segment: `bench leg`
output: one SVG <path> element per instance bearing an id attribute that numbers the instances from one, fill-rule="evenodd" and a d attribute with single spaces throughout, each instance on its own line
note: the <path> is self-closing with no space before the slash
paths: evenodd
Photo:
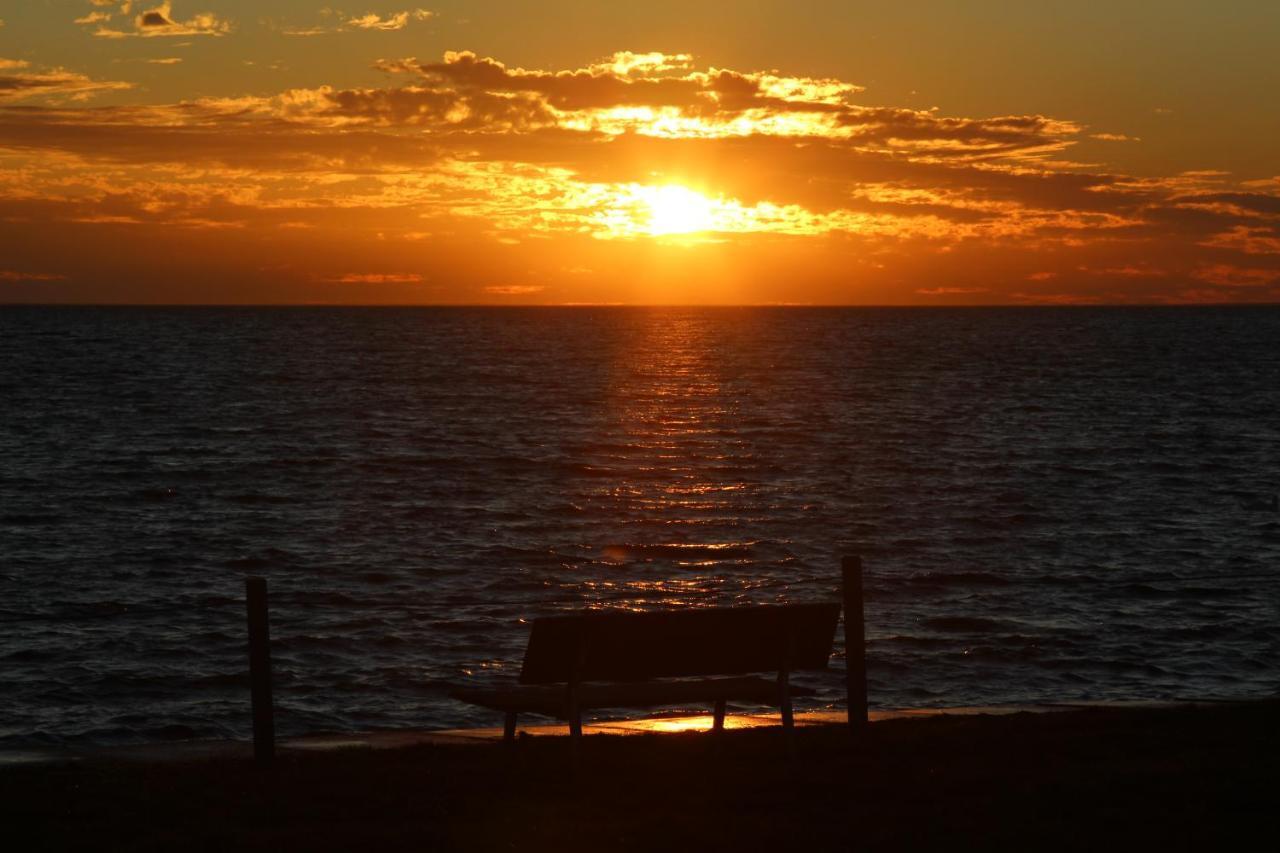
<path id="1" fill-rule="evenodd" d="M 779 672 L 778 685 L 780 714 L 784 732 L 784 739 L 788 756 L 793 756 L 795 748 L 794 739 L 794 718 L 792 701 L 789 682 L 789 672 L 785 669 Z"/>
<path id="2" fill-rule="evenodd" d="M 724 732 L 726 711 L 726 700 L 720 699 L 715 701 L 713 719 L 713 731 L 716 733 Z"/>
<path id="3" fill-rule="evenodd" d="M 503 738 L 505 743 L 514 743 L 517 726 L 517 712 L 506 712 L 504 722 L 504 729 Z"/>
<path id="4" fill-rule="evenodd" d="M 781 705 L 781 717 L 784 730 L 784 738 L 788 755 L 794 754 L 795 744 L 793 710 L 791 701 L 789 695 L 783 697 Z"/>
<path id="5" fill-rule="evenodd" d="M 570 734 L 576 744 L 582 735 L 582 712 L 580 701 L 579 685 L 576 677 L 566 685 L 566 716 L 569 724 Z"/>
<path id="6" fill-rule="evenodd" d="M 571 769 L 575 778 L 580 774 L 582 767 L 582 722 L 581 711 L 575 707 L 571 713 L 569 721 L 570 737 Z"/>

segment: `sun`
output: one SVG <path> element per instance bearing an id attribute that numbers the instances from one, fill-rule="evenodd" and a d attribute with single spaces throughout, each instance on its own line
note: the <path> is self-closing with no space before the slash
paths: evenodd
<path id="1" fill-rule="evenodd" d="M 659 238 L 659 242 L 675 242 L 686 244 L 717 242 L 734 234 L 765 230 L 775 222 L 783 209 L 765 202 L 747 208 L 738 200 L 722 195 L 712 197 L 680 184 L 647 185 L 630 183 L 598 186 L 597 194 L 585 198 L 583 206 L 596 208 L 590 216 L 596 227 L 592 236 L 604 239 Z"/>
<path id="2" fill-rule="evenodd" d="M 685 234 L 711 230 L 715 227 L 715 203 L 699 193 L 679 185 L 663 185 L 665 186 L 639 188 L 637 194 L 645 209 L 648 233 L 655 236 Z"/>

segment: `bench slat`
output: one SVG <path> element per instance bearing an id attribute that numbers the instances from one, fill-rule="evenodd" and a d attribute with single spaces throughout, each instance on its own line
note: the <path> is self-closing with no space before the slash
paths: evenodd
<path id="1" fill-rule="evenodd" d="M 789 670 L 825 670 L 831 652 L 841 604 L 825 603 L 689 609 L 657 612 L 594 611 L 534 620 L 520 678 L 521 684 L 545 684 L 571 681 L 643 681 L 658 678 L 755 673 L 781 669 L 789 653 Z"/>

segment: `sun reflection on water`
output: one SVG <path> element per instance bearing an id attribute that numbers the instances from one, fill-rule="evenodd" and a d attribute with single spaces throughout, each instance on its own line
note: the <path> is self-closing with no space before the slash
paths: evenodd
<path id="1" fill-rule="evenodd" d="M 606 398 L 607 414 L 594 438 L 582 508 L 585 515 L 625 519 L 620 531 L 615 525 L 608 541 L 588 544 L 587 563 L 579 565 L 575 589 L 592 606 L 635 608 L 704 606 L 731 603 L 753 587 L 752 578 L 736 570 L 760 559 L 763 545 L 751 536 L 733 536 L 735 530 L 749 529 L 761 484 L 750 476 L 754 452 L 738 427 L 740 395 L 726 383 L 715 340 L 707 338 L 705 322 L 697 316 L 656 311 L 643 327 L 644 339 L 629 342 L 615 356 L 613 385 Z"/>

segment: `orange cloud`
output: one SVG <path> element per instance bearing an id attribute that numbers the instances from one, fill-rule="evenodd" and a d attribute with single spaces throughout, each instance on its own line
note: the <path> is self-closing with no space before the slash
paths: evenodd
<path id="1" fill-rule="evenodd" d="M 503 285 L 499 286 L 488 286 L 484 288 L 485 292 L 497 295 L 507 296 L 522 295 L 528 295 L 541 292 L 547 289 L 543 286 L 525 285 Z"/>
<path id="2" fill-rule="evenodd" d="M 1079 271 L 1099 276 L 1132 278 L 1137 277 L 1165 277 L 1169 273 L 1165 270 L 1144 265 L 1125 264 L 1117 266 L 1097 268 L 1081 266 Z"/>
<path id="3" fill-rule="evenodd" d="M 1280 269 L 1244 268 L 1229 264 L 1214 264 L 1196 270 L 1193 275 L 1200 280 L 1224 287 L 1262 287 L 1280 280 Z"/>
<path id="4" fill-rule="evenodd" d="M 81 100 L 101 93 L 132 88 L 132 84 L 120 81 L 96 81 L 83 74 L 57 68 L 37 72 L 29 69 L 29 62 L 0 58 L 0 105 L 33 98 L 45 98 L 54 97 Z"/>
<path id="5" fill-rule="evenodd" d="M 384 16 L 372 13 L 348 18 L 345 25 L 352 28 L 371 30 L 396 30 L 403 29 L 411 20 L 424 21 L 432 17 L 433 13 L 423 9 L 418 9 L 411 11 L 403 11 L 389 14 Z"/>
<path id="6" fill-rule="evenodd" d="M 1265 227 L 1255 227 L 1241 224 L 1234 226 L 1228 230 L 1214 235 L 1204 241 L 1201 245 L 1209 247 L 1234 250 L 1250 255 L 1271 255 L 1280 254 L 1280 229 L 1275 226 Z"/>
<path id="7" fill-rule="evenodd" d="M 309 26 L 287 26 L 280 29 L 283 34 L 291 36 L 315 36 L 348 31 L 394 31 L 403 29 L 413 22 L 423 22 L 435 17 L 434 13 L 423 8 L 390 13 L 368 13 L 361 15 L 344 16 L 327 8 L 320 11 L 324 17 L 340 16 L 340 20 L 333 24 Z"/>
<path id="8" fill-rule="evenodd" d="M 221 36 L 231 32 L 231 23 L 210 12 L 199 13 L 182 22 L 174 17 L 171 0 L 166 0 L 158 5 L 141 12 L 128 21 L 127 17 L 132 9 L 132 2 L 123 2 L 113 13 L 93 12 L 74 22 L 82 25 L 101 24 L 92 34 L 98 37 L 113 39 L 166 37 Z M 117 13 L 133 25 L 131 30 L 116 29 L 105 25 Z M 110 6 L 114 4 L 94 2 L 99 6 Z"/>
<path id="9" fill-rule="evenodd" d="M 420 274 L 410 273 L 347 273 L 337 277 L 321 279 L 323 281 L 337 283 L 380 284 L 395 284 L 418 283 L 422 282 L 423 278 Z"/>
<path id="10" fill-rule="evenodd" d="M 66 276 L 52 273 L 34 272 L 29 272 L 10 270 L 0 270 L 0 282 L 40 282 L 65 280 Z"/>

